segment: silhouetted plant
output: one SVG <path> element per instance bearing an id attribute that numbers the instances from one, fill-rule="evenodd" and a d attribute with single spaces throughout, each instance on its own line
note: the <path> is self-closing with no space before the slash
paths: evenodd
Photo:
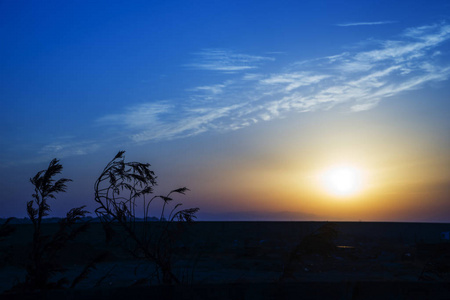
<path id="1" fill-rule="evenodd" d="M 428 281 L 441 280 L 448 280 L 450 277 L 450 247 L 445 243 L 440 244 L 435 244 L 432 252 L 428 258 L 424 263 L 421 273 L 419 275 L 418 280 Z"/>
<path id="2" fill-rule="evenodd" d="M 331 254 L 336 248 L 334 241 L 338 235 L 338 232 L 336 228 L 337 225 L 334 223 L 328 223 L 328 222 L 322 226 L 314 233 L 305 237 L 296 248 L 295 252 L 299 255 L 312 254 L 318 254 L 324 256 Z"/>
<path id="3" fill-rule="evenodd" d="M 12 217 L 7 219 L 4 223 L 0 225 L 0 243 L 4 240 L 15 231 L 16 228 L 9 224 L 13 218 Z M 7 249 L 3 249 L 0 253 L 0 267 L 2 267 L 8 261 L 11 256 L 11 252 L 9 251 L 2 251 Z"/>
<path id="4" fill-rule="evenodd" d="M 33 225 L 33 235 L 30 259 L 26 269 L 27 272 L 25 282 L 16 286 L 16 289 L 29 290 L 59 288 L 68 283 L 67 279 L 63 278 L 54 283 L 50 281 L 51 277 L 57 273 L 65 270 L 56 260 L 56 256 L 61 249 L 70 241 L 74 239 L 78 234 L 86 230 L 89 224 L 86 221 L 79 226 L 74 227 L 75 223 L 88 213 L 83 206 L 71 209 L 64 218 L 59 221 L 59 226 L 57 232 L 52 235 L 44 235 L 42 232 L 42 222 L 44 217 L 48 215 L 51 209 L 48 200 L 54 198 L 57 193 L 65 192 L 67 187 L 66 183 L 71 181 L 70 179 L 62 178 L 56 181 L 52 178 L 57 175 L 60 174 L 63 168 L 57 159 L 53 159 L 46 170 L 39 171 L 30 181 L 34 186 L 34 190 L 33 199 L 27 203 L 27 213 Z"/>
<path id="5" fill-rule="evenodd" d="M 88 277 L 92 270 L 96 269 L 96 264 L 103 261 L 108 257 L 110 253 L 108 251 L 104 251 L 87 264 L 85 266 L 81 272 L 72 282 L 69 288 L 73 288 L 77 285 L 82 281 Z"/>
<path id="6" fill-rule="evenodd" d="M 104 226 L 107 241 L 111 239 L 114 232 L 112 225 L 119 225 L 126 233 L 133 244 L 127 249 L 136 257 L 152 262 L 156 265 L 156 275 L 159 282 L 165 284 L 180 283 L 179 279 L 175 276 L 172 270 L 173 244 L 182 231 L 181 223 L 193 221 L 198 208 L 192 208 L 180 210 L 181 203 L 174 205 L 167 217 L 167 207 L 173 201 L 172 194 L 184 194 L 189 190 L 185 187 L 172 190 L 166 195 L 159 195 L 148 198 L 153 192 L 153 187 L 157 184 L 154 172 L 150 170 L 150 164 L 137 162 L 125 162 L 124 157 L 125 151 L 119 151 L 115 157 L 108 163 L 95 183 L 95 200 L 99 206 L 95 211 Z M 159 217 L 159 222 L 150 222 L 150 207 L 157 199 L 162 201 L 162 207 Z M 139 204 L 143 208 L 143 225 L 140 232 L 136 226 L 136 209 Z"/>
<path id="7" fill-rule="evenodd" d="M 304 237 L 298 245 L 293 249 L 289 255 L 282 274 L 281 278 L 286 278 L 293 277 L 293 273 L 295 270 L 294 263 L 301 260 L 306 255 L 316 254 L 325 257 L 329 255 L 336 250 L 336 246 L 334 241 L 338 235 L 337 224 L 328 222 L 318 228 L 315 232 Z"/>
<path id="8" fill-rule="evenodd" d="M 13 233 L 15 230 L 15 228 L 9 224 L 13 218 L 11 217 L 10 216 L 0 227 L 0 241 L 1 241 L 6 237 Z"/>

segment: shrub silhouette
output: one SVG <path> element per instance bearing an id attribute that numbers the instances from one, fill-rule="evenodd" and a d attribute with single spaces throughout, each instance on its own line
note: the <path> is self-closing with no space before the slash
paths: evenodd
<path id="1" fill-rule="evenodd" d="M 69 281 L 64 277 L 56 282 L 49 281 L 54 274 L 64 271 L 63 267 L 55 261 L 58 253 L 68 242 L 72 240 L 80 233 L 86 230 L 89 224 L 86 222 L 78 226 L 74 226 L 77 221 L 84 217 L 87 212 L 83 206 L 71 209 L 64 218 L 60 220 L 58 230 L 52 235 L 44 235 L 42 232 L 42 221 L 44 217 L 49 215 L 50 210 L 49 199 L 54 199 L 57 193 L 65 192 L 67 187 L 66 183 L 72 180 L 64 178 L 55 181 L 54 176 L 60 174 L 63 168 L 57 159 L 53 159 L 46 170 L 39 171 L 30 181 L 34 186 L 33 200 L 27 201 L 27 213 L 33 225 L 33 236 L 29 261 L 26 268 L 27 274 L 24 282 L 17 285 L 13 290 L 30 290 L 60 288 Z"/>
<path id="2" fill-rule="evenodd" d="M 0 242 L 2 242 L 10 235 L 15 231 L 15 227 L 9 224 L 12 220 L 14 218 L 10 217 L 2 224 L 0 226 Z M 0 267 L 2 267 L 8 260 L 10 255 L 11 255 L 10 251 L 1 251 L 0 254 Z"/>
<path id="3" fill-rule="evenodd" d="M 310 254 L 318 254 L 324 256 L 331 254 L 336 248 L 334 241 L 334 239 L 338 236 L 338 232 L 336 228 L 336 223 L 327 223 L 322 226 L 314 233 L 306 236 L 295 249 L 295 254 L 298 256 Z"/>
<path id="4" fill-rule="evenodd" d="M 0 227 L 0 241 L 1 241 L 5 238 L 11 234 L 15 231 L 15 228 L 9 224 L 13 218 L 14 217 L 9 217 Z"/>
<path id="5" fill-rule="evenodd" d="M 175 276 L 172 270 L 173 250 L 174 243 L 182 232 L 183 228 L 182 223 L 192 222 L 199 208 L 179 209 L 181 203 L 175 204 L 166 218 L 167 208 L 173 201 L 172 194 L 184 194 L 188 189 L 184 187 L 173 190 L 166 195 L 157 195 L 148 199 L 153 192 L 153 187 L 157 184 L 154 172 L 150 170 L 150 164 L 137 162 L 125 162 L 124 155 L 125 151 L 119 151 L 115 157 L 108 163 L 94 184 L 95 200 L 99 206 L 95 211 L 104 226 L 107 241 L 111 240 L 114 233 L 113 226 L 117 225 L 124 230 L 132 245 L 128 244 L 128 250 L 136 257 L 154 263 L 156 267 L 155 273 L 159 283 L 167 284 L 180 283 L 179 279 Z M 150 208 L 156 199 L 162 201 L 162 208 L 158 222 L 150 222 Z M 143 216 L 141 226 L 137 226 L 136 206 L 142 204 Z"/>
<path id="6" fill-rule="evenodd" d="M 295 270 L 294 263 L 302 260 L 305 255 L 310 255 L 315 254 L 324 257 L 328 256 L 334 252 L 336 248 L 335 242 L 334 241 L 338 235 L 337 224 L 327 222 L 316 230 L 316 231 L 304 237 L 297 246 L 293 249 L 289 255 L 282 274 L 280 279 L 289 278 L 294 278 L 293 273 Z"/>

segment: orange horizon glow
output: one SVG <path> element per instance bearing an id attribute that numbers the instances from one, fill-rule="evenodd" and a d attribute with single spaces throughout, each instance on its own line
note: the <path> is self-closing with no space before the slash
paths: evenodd
<path id="1" fill-rule="evenodd" d="M 362 122 L 359 127 L 361 133 L 348 137 L 342 136 L 338 141 L 328 138 L 334 136 L 334 131 L 330 130 L 325 134 L 313 134 L 305 138 L 298 133 L 299 138 L 282 143 L 282 139 L 273 141 L 273 148 L 268 144 L 260 145 L 261 152 L 257 157 L 250 153 L 239 160 L 232 156 L 224 157 L 216 162 L 215 167 L 206 171 L 206 165 L 204 176 L 193 178 L 193 183 L 202 182 L 206 187 L 201 195 L 201 199 L 211 199 L 209 203 L 203 202 L 205 210 L 223 211 L 260 212 L 299 212 L 314 216 L 322 220 L 346 220 L 350 221 L 367 220 L 377 221 L 396 220 L 403 221 L 418 220 L 423 212 L 424 217 L 432 218 L 437 206 L 448 210 L 444 184 L 450 177 L 450 171 L 446 168 L 449 159 L 442 156 L 427 156 L 431 142 L 419 144 L 407 136 L 399 135 L 394 131 L 389 132 L 382 128 L 372 128 Z M 355 178 L 343 183 L 349 190 L 332 191 L 324 185 L 323 178 L 329 172 L 333 173 L 337 169 L 337 173 L 352 173 Z M 333 124 L 332 128 L 337 128 L 340 124 Z M 344 125 L 341 131 L 346 132 Z M 366 134 L 372 138 L 367 139 Z"/>

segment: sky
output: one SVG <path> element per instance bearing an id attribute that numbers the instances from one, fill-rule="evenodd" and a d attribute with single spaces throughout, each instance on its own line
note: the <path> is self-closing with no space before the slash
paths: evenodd
<path id="1" fill-rule="evenodd" d="M 66 192 L 49 201 L 53 216 L 63 216 L 69 208 L 85 205 L 92 213 L 95 209 L 93 184 L 103 168 L 119 150 L 125 150 L 126 161 L 148 162 L 158 177 L 157 194 L 164 194 L 172 189 L 185 186 L 191 191 L 175 199 L 187 207 L 199 207 L 198 220 L 304 220 L 450 222 L 450 3 L 446 1 L 186 1 L 23 1 L 0 1 L 0 147 L 0 217 L 26 217 L 26 205 L 34 191 L 29 178 L 48 166 L 51 159 L 58 158 L 64 168 L 62 177 L 73 179 Z M 337 178 L 337 190 L 326 183 L 329 178 Z M 347 185 L 350 190 L 340 194 Z"/>

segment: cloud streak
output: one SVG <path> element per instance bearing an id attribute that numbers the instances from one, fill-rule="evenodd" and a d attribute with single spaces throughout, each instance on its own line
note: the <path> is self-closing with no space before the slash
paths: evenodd
<path id="1" fill-rule="evenodd" d="M 273 61 L 274 59 L 270 57 L 242 54 L 236 53 L 232 51 L 220 49 L 207 49 L 195 54 L 197 58 L 195 62 L 194 62 L 185 66 L 198 69 L 214 71 L 231 72 L 236 72 L 259 68 L 258 67 L 259 64 L 265 61 Z"/>
<path id="2" fill-rule="evenodd" d="M 85 155 L 89 153 L 95 152 L 101 148 L 104 141 L 100 142 L 95 141 L 91 140 L 79 141 L 75 141 L 75 137 L 69 137 L 65 136 L 57 139 L 51 143 L 42 146 L 38 152 L 38 156 L 30 160 L 25 160 L 25 162 L 41 162 L 46 161 L 50 158 L 56 157 L 61 158 Z"/>
<path id="3" fill-rule="evenodd" d="M 348 23 L 336 24 L 336 26 L 342 27 L 359 26 L 363 26 L 380 25 L 384 25 L 389 24 L 396 23 L 396 21 L 377 21 L 375 22 L 358 22 Z"/>
<path id="4" fill-rule="evenodd" d="M 450 39 L 450 25 L 442 23 L 408 29 L 395 40 L 386 40 L 358 51 L 340 53 L 300 63 L 294 62 L 277 72 L 264 72 L 264 62 L 269 62 L 269 58 L 258 56 L 238 54 L 222 50 L 211 50 L 200 53 L 204 61 L 190 66 L 211 71 L 240 71 L 232 74 L 233 78 L 207 85 L 199 85 L 187 91 L 189 100 L 182 103 L 158 102 L 140 104 L 129 108 L 125 113 L 105 116 L 98 121 L 102 124 L 123 127 L 129 130 L 131 139 L 135 142 L 143 142 L 192 136 L 209 131 L 223 131 L 236 130 L 260 122 L 282 117 L 290 112 L 307 112 L 325 110 L 338 107 L 355 112 L 368 110 L 376 106 L 382 101 L 397 96 L 402 93 L 423 87 L 426 83 L 447 80 L 450 75 L 450 66 L 442 61 L 442 44 Z M 248 69 L 253 73 L 245 73 Z"/>

